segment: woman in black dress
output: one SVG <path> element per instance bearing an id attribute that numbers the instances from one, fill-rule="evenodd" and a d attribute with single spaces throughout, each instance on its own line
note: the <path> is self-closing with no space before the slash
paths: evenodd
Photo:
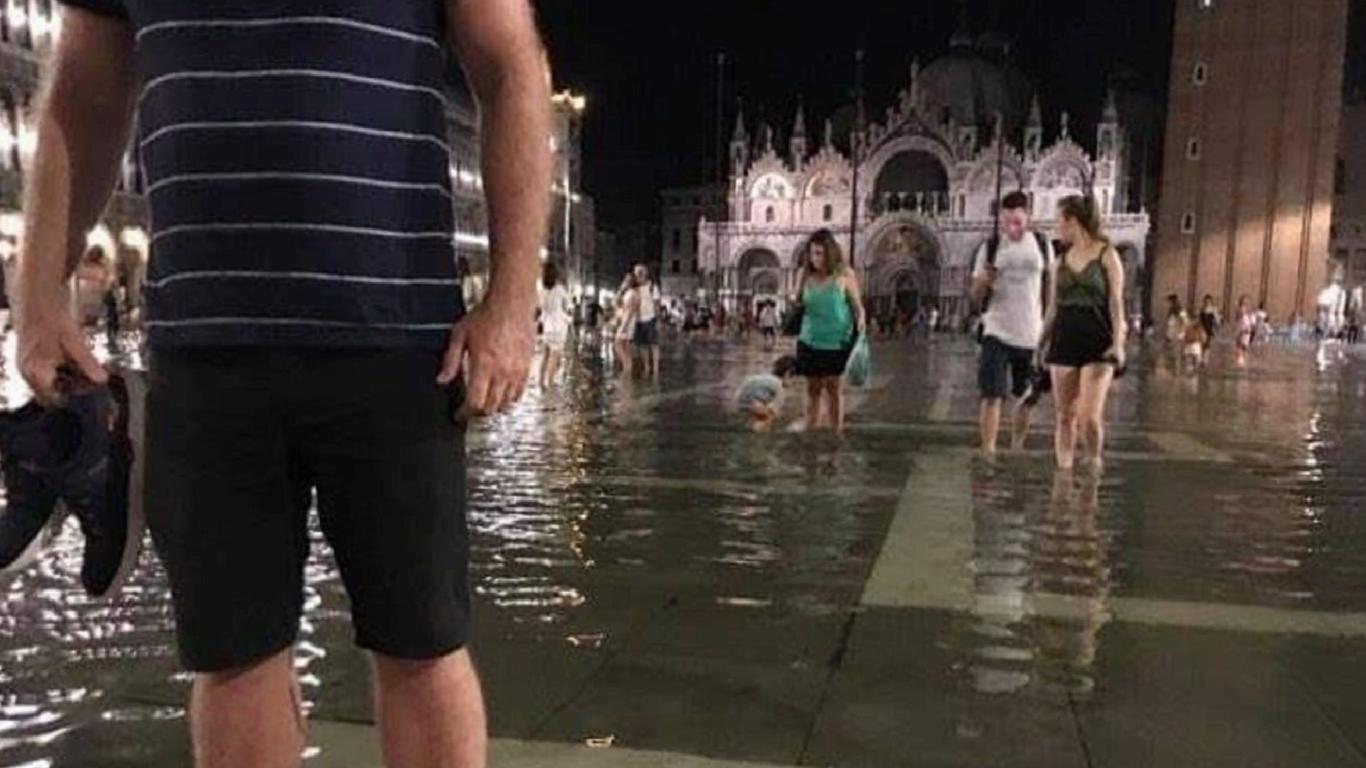
<path id="1" fill-rule="evenodd" d="M 1073 468 L 1078 438 L 1083 443 L 1083 459 L 1099 468 L 1104 439 L 1103 417 L 1107 399 L 1117 369 L 1124 368 L 1127 330 L 1124 307 L 1124 269 L 1117 252 L 1102 231 L 1099 209 L 1093 197 L 1079 195 L 1063 199 L 1058 206 L 1059 238 L 1068 245 L 1065 256 L 1052 268 L 1055 297 L 1049 304 L 1041 350 L 1047 350 L 1046 361 L 1051 369 L 1057 416 L 1056 437 L 1057 462 L 1061 469 Z"/>

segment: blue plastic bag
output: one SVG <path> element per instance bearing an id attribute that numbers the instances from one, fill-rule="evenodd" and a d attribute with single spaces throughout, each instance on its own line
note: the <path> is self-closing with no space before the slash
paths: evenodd
<path id="1" fill-rule="evenodd" d="M 867 386 L 872 376 L 872 366 L 869 345 L 865 336 L 861 336 L 855 345 L 847 363 L 844 374 L 847 381 L 850 385 L 857 387 L 863 387 Z"/>

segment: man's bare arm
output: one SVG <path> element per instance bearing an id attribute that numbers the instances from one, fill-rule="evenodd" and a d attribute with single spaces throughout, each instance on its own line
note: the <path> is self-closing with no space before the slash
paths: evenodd
<path id="1" fill-rule="evenodd" d="M 446 0 L 451 41 L 467 74 L 481 111 L 482 164 L 490 230 L 491 270 L 489 289 L 481 306 L 455 328 L 438 381 L 451 382 L 466 365 L 467 411 L 470 415 L 485 415 L 512 407 L 524 390 L 534 345 L 535 286 L 548 222 L 551 175 L 549 86 L 543 63 L 543 52 L 529 0 Z"/>
<path id="2" fill-rule="evenodd" d="M 550 93 L 543 64 L 543 50 L 528 0 L 449 0 L 452 40 L 480 106 L 483 179 L 487 200 L 492 258 L 489 297 L 495 300 L 505 298 L 531 303 L 534 299 L 540 252 L 544 245 L 549 212 L 552 166 L 549 139 L 551 135 Z"/>
<path id="3" fill-rule="evenodd" d="M 133 42 L 127 24 L 73 8 L 65 11 L 63 32 L 53 55 L 37 118 L 38 147 L 27 181 L 24 237 L 16 295 L 22 373 L 42 398 L 51 397 L 56 368 L 66 361 L 75 362 L 88 377 L 102 381 L 103 375 L 85 347 L 68 309 L 66 282 L 84 252 L 87 232 L 95 225 L 112 192 L 129 134 L 134 97 Z"/>

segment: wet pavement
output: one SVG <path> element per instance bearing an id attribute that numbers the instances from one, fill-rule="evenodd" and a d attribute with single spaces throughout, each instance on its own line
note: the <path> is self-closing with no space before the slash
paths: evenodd
<path id="1" fill-rule="evenodd" d="M 729 405 L 742 377 L 767 368 L 774 355 L 740 342 L 672 342 L 659 384 L 612 379 L 593 345 L 584 344 L 567 383 L 470 433 L 477 655 L 489 695 L 495 766 L 725 766 L 738 764 L 848 766 L 1237 766 L 1366 767 L 1366 517 L 1360 514 L 1366 446 L 1366 357 L 1316 365 L 1312 348 L 1270 348 L 1242 372 L 1221 361 L 1199 378 L 1176 375 L 1141 355 L 1111 404 L 1110 460 L 1102 478 L 1060 476 L 1051 469 L 1044 407 L 1028 450 L 989 464 L 973 458 L 973 346 L 944 336 L 933 343 L 879 342 L 871 387 L 853 392 L 849 435 L 751 434 Z M 0 584 L 0 767 L 186 765 L 185 678 L 176 670 L 166 589 L 156 557 L 147 552 L 131 588 L 115 603 L 89 601 L 78 591 L 79 541 L 70 531 L 33 571 Z M 297 661 L 312 722 L 309 766 L 376 766 L 365 658 L 352 647 L 344 595 L 324 544 L 316 540 Z M 0 391 L 13 404 L 24 395 L 10 374 Z"/>

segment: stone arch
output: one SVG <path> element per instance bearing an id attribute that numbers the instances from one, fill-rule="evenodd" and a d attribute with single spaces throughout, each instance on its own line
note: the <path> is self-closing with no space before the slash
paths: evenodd
<path id="1" fill-rule="evenodd" d="M 948 209 L 954 164 L 944 148 L 924 137 L 916 136 L 896 140 L 889 143 L 882 149 L 876 163 L 870 162 L 871 198 L 870 209 L 876 213 L 895 212 L 904 210 L 940 212 Z"/>
<path id="2" fill-rule="evenodd" d="M 942 282 L 941 278 L 948 254 L 945 244 L 936 231 L 918 216 L 902 214 L 884 217 L 875 224 L 862 246 L 867 284 L 864 290 L 872 310 L 882 315 L 901 309 L 912 314 L 922 307 L 939 302 Z"/>
<path id="3" fill-rule="evenodd" d="M 951 179 L 956 161 L 949 147 L 937 139 L 920 134 L 899 136 L 878 146 L 862 165 L 861 173 L 865 178 L 872 179 L 878 178 L 887 164 L 898 155 L 907 152 L 922 152 L 935 156 Z"/>
<path id="4" fill-rule="evenodd" d="M 1065 144 L 1051 151 L 1039 164 L 1030 186 L 1035 202 L 1035 214 L 1042 218 L 1053 218 L 1053 208 L 1059 200 L 1068 195 L 1087 192 L 1095 182 L 1093 165 L 1084 151 L 1072 144 Z"/>
<path id="5" fill-rule="evenodd" d="M 785 282 L 782 261 L 776 250 L 766 245 L 755 244 L 747 247 L 741 252 L 736 264 L 737 288 L 740 296 L 752 298 L 761 295 L 776 295 L 780 293 Z"/>

